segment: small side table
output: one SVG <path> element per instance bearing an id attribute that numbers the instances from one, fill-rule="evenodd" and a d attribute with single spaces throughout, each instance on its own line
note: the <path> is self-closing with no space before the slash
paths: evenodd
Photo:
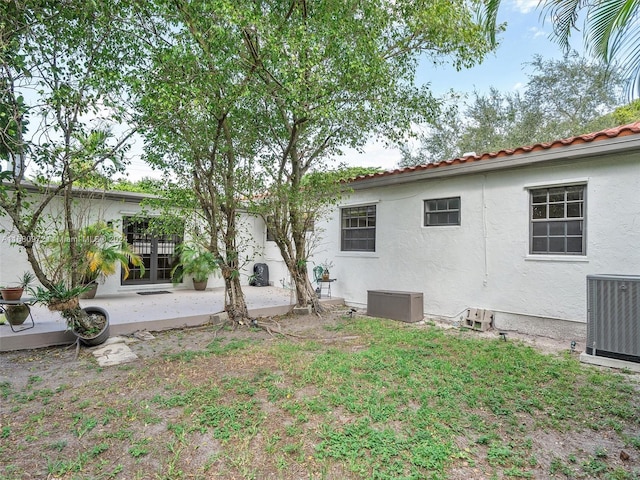
<path id="1" fill-rule="evenodd" d="M 337 281 L 337 279 L 333 279 L 325 280 L 320 279 L 318 282 L 319 286 L 317 291 L 318 295 L 318 299 L 323 298 L 323 292 L 325 292 L 326 299 L 327 298 L 331 298 L 331 283 Z"/>
<path id="2" fill-rule="evenodd" d="M 22 298 L 18 300 L 5 300 L 0 297 L 0 313 L 5 313 L 5 319 L 7 314 L 6 309 L 7 306 L 17 306 L 24 305 L 28 310 L 28 317 L 31 321 L 31 326 L 18 326 L 19 328 L 14 328 L 14 325 L 9 322 L 8 318 L 6 319 L 14 333 L 29 329 L 34 328 L 35 325 L 30 306 L 31 307 L 35 302 L 35 298 L 29 297 Z"/>

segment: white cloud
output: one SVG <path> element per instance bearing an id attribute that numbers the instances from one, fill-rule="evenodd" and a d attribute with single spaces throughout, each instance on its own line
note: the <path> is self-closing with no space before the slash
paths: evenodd
<path id="1" fill-rule="evenodd" d="M 526 84 L 522 82 L 517 82 L 512 88 L 513 91 L 518 92 L 522 92 L 525 90 L 526 86 Z"/>
<path id="2" fill-rule="evenodd" d="M 336 159 L 337 161 L 345 163 L 350 166 L 375 167 L 381 168 L 385 170 L 397 168 L 396 167 L 402 156 L 399 150 L 391 147 L 386 147 L 383 143 L 372 140 L 365 145 L 363 154 L 352 149 L 345 149 L 343 156 Z"/>
<path id="3" fill-rule="evenodd" d="M 537 27 L 531 27 L 527 30 L 532 38 L 537 39 L 535 38 L 545 37 L 547 36 L 546 32 Z"/>
<path id="4" fill-rule="evenodd" d="M 539 4 L 539 0 L 514 0 L 513 5 L 513 9 L 523 14 L 527 14 L 534 10 Z"/>

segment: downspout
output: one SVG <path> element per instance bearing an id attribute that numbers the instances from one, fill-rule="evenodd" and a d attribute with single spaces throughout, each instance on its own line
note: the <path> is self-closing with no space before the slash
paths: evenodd
<path id="1" fill-rule="evenodd" d="M 489 274 L 488 267 L 488 240 L 487 217 L 487 208 L 485 195 L 486 181 L 486 174 L 483 174 L 482 193 L 482 215 L 483 237 L 484 263 L 484 273 L 483 286 L 487 287 Z"/>

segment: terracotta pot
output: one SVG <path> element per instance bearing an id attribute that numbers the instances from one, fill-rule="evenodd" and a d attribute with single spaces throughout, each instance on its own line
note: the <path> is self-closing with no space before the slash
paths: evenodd
<path id="1" fill-rule="evenodd" d="M 8 287 L 0 289 L 0 293 L 4 300 L 20 300 L 23 293 L 24 289 L 23 287 Z"/>

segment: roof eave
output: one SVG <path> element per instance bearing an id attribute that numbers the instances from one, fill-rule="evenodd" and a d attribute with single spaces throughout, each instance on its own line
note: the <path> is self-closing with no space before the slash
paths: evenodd
<path id="1" fill-rule="evenodd" d="M 597 156 L 602 156 L 630 152 L 635 150 L 640 151 L 640 135 L 631 135 L 595 142 L 574 144 L 569 146 L 545 150 L 519 153 L 511 155 L 503 155 L 488 159 L 469 157 L 463 162 L 439 167 L 418 169 L 402 173 L 374 176 L 370 178 L 361 178 L 348 184 L 349 188 L 353 190 L 361 190 L 370 188 L 408 183 L 435 178 L 481 173 L 492 171 L 510 169 L 563 160 L 576 161 L 584 160 Z"/>
<path id="2" fill-rule="evenodd" d="M 156 195 L 146 193 L 122 191 L 114 190 L 108 191 L 96 189 L 73 189 L 73 193 L 74 197 L 83 198 L 93 198 L 98 197 L 106 199 L 129 202 L 136 203 L 141 203 L 144 199 L 160 198 Z M 46 187 L 39 186 L 29 182 L 22 182 L 21 187 L 30 192 L 37 193 L 41 193 Z M 15 188 L 14 184 L 10 182 L 3 182 L 8 188 Z M 62 196 L 62 190 L 57 194 Z"/>

